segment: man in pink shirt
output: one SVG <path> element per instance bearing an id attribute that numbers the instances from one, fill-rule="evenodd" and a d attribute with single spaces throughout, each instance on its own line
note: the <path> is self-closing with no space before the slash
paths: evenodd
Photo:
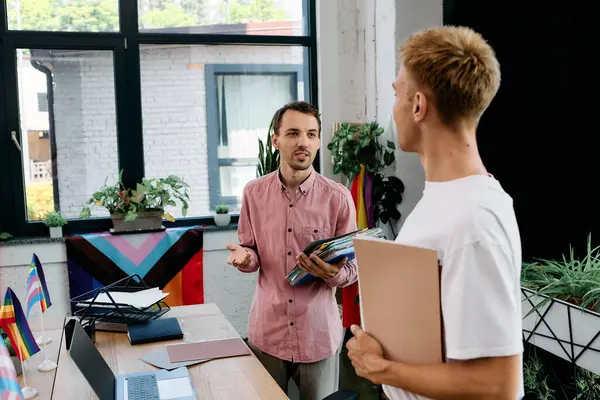
<path id="1" fill-rule="evenodd" d="M 273 118 L 272 144 L 280 153 L 280 170 L 249 182 L 244 189 L 238 228 L 239 244 L 227 245 L 231 253 L 227 262 L 243 272 L 249 273 L 258 271 L 259 275 L 250 314 L 248 332 L 250 346 L 266 368 L 286 393 L 290 377 L 297 383 L 302 399 L 320 400 L 337 390 L 339 377 L 339 351 L 342 340 L 342 327 L 335 295 L 336 288 L 348 286 L 357 280 L 356 265 L 344 259 L 335 264 L 329 264 L 312 255 L 308 258 L 302 252 L 306 245 L 315 240 L 332 237 L 356 230 L 356 215 L 351 194 L 344 186 L 328 179 L 314 171 L 312 164 L 320 146 L 321 123 L 318 110 L 309 103 L 299 101 L 288 104 L 277 111 Z M 294 287 L 287 282 L 286 275 L 297 265 L 319 278 L 311 283 Z"/>

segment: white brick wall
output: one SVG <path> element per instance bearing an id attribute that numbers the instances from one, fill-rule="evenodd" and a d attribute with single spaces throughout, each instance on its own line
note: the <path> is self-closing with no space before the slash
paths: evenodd
<path id="1" fill-rule="evenodd" d="M 208 160 L 205 79 L 204 64 L 303 64 L 303 47 L 246 46 L 143 46 L 141 53 L 141 72 L 145 169 L 147 177 L 159 177 L 173 174 L 181 176 L 190 186 L 191 205 L 187 216 L 209 215 Z M 67 217 L 77 217 L 85 200 L 110 176 L 109 182 L 114 182 L 118 169 L 114 80 L 112 52 L 67 52 L 54 58 L 55 96 L 54 100 L 57 142 L 58 169 L 61 210 Z M 96 209 L 93 215 L 106 215 L 102 209 Z M 171 209 L 173 215 L 180 216 L 179 209 Z M 261 107 L 259 101 L 247 107 Z"/>

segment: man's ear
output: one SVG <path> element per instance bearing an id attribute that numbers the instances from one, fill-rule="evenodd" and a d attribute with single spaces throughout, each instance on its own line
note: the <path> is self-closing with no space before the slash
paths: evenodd
<path id="1" fill-rule="evenodd" d="M 278 139 L 278 134 L 277 136 L 274 132 L 271 136 L 271 139 L 273 147 L 278 149 L 279 148 Z"/>
<path id="2" fill-rule="evenodd" d="M 416 122 L 420 122 L 425 118 L 427 111 L 428 106 L 427 102 L 427 98 L 423 92 L 416 92 L 413 101 L 413 117 Z"/>

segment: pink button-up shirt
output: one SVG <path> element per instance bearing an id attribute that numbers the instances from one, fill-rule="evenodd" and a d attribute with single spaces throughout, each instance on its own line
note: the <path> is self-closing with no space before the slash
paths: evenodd
<path id="1" fill-rule="evenodd" d="M 342 185 L 326 178 L 314 171 L 295 193 L 288 193 L 282 183 L 277 171 L 247 183 L 244 190 L 238 226 L 239 243 L 248 249 L 252 256 L 252 263 L 243 272 L 260 271 L 250 313 L 248 330 L 249 341 L 263 352 L 283 360 L 305 363 L 320 361 L 334 354 L 340 346 L 342 337 L 342 327 L 335 295 L 336 287 L 345 287 L 357 281 L 356 265 L 352 260 L 341 269 L 337 275 L 326 281 L 318 279 L 313 283 L 292 287 L 285 277 L 296 265 L 295 258 L 312 241 L 343 234 L 356 230 L 356 214 L 350 191 Z"/>

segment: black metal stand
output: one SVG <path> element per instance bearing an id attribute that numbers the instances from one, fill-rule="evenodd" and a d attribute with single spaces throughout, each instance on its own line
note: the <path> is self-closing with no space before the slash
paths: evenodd
<path id="1" fill-rule="evenodd" d="M 526 353 L 527 359 L 531 352 L 535 353 L 540 352 L 544 354 L 544 371 L 552 383 L 555 391 L 554 395 L 556 399 L 564 398 L 569 400 L 576 399 L 600 399 L 600 376 L 594 374 L 577 365 L 577 361 L 587 352 L 593 352 L 600 353 L 600 343 L 594 343 L 600 334 L 599 329 L 587 343 L 576 343 L 573 334 L 572 312 L 575 311 L 588 314 L 600 318 L 597 314 L 572 304 L 552 299 L 547 300 L 547 306 L 540 307 L 531 300 L 533 296 L 545 297 L 534 292 L 522 288 L 522 292 L 525 297 L 525 301 L 529 303 L 538 318 L 535 324 L 531 330 L 523 329 L 523 341 L 533 349 Z M 568 330 L 568 340 L 559 338 L 546 319 L 553 307 L 566 307 Z M 535 336 L 556 341 L 564 353 L 565 359 L 561 357 L 536 346 L 531 341 Z M 536 331 L 543 324 L 550 334 L 541 333 Z M 567 367 L 560 368 L 561 363 Z"/>
<path id="2" fill-rule="evenodd" d="M 140 323 L 155 319 L 161 316 L 170 310 L 170 307 L 162 300 L 142 309 L 137 308 L 130 305 L 116 302 L 111 294 L 117 292 L 135 292 L 146 289 L 149 289 L 139 275 L 133 274 L 104 287 L 95 289 L 71 299 L 71 303 L 75 310 L 74 315 L 79 318 L 79 322 L 84 326 L 98 322 L 104 322 L 110 324 L 116 324 L 127 325 Z M 97 328 L 95 329 L 113 332 L 123 332 L 123 329 Z M 98 300 L 98 296 L 104 292 L 110 301 L 108 302 Z"/>

